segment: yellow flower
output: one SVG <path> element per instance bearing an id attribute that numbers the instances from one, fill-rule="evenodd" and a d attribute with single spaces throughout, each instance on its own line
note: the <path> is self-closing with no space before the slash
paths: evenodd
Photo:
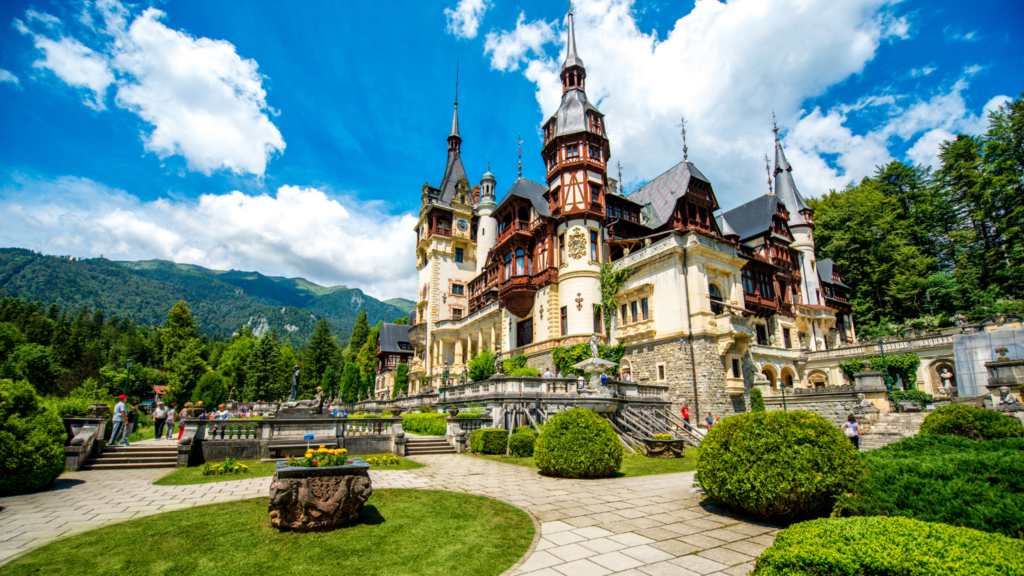
<path id="1" fill-rule="evenodd" d="M 319 447 L 320 449 L 324 449 L 325 447 L 325 445 L 320 445 Z"/>

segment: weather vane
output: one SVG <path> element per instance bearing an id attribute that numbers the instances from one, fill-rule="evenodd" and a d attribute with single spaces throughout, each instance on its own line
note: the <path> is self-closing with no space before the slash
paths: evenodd
<path id="1" fill-rule="evenodd" d="M 455 84 L 455 99 L 454 103 L 456 107 L 458 103 L 458 96 L 457 98 L 458 88 L 459 66 L 459 60 L 457 59 L 456 81 Z"/>
<path id="2" fill-rule="evenodd" d="M 778 128 L 774 111 L 774 109 L 772 109 L 773 123 L 773 131 L 775 134 L 776 140 L 778 140 Z"/>
<path id="3" fill-rule="evenodd" d="M 684 161 L 688 161 L 688 150 L 686 140 L 686 131 L 685 124 L 687 123 L 684 116 L 681 116 L 681 123 L 675 126 L 681 128 L 681 133 L 683 141 L 683 145 Z"/>
<path id="4" fill-rule="evenodd" d="M 617 161 L 618 174 L 619 180 L 618 178 L 619 192 L 622 195 L 624 190 L 623 185 L 622 175 L 621 162 Z"/>
<path id="5" fill-rule="evenodd" d="M 772 183 L 772 175 L 768 156 L 765 153 L 766 170 L 768 177 L 769 195 L 774 195 Z"/>
<path id="6" fill-rule="evenodd" d="M 522 154 L 522 150 L 521 146 L 523 142 L 521 138 L 521 134 L 519 134 L 517 142 L 518 146 L 518 155 L 519 159 L 518 164 L 518 178 L 522 179 L 522 160 L 521 162 Z"/>

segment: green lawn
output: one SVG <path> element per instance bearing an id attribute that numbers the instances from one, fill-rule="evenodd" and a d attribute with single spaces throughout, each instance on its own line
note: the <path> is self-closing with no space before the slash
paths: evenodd
<path id="1" fill-rule="evenodd" d="M 202 466 L 186 468 L 179 468 L 167 475 L 154 482 L 155 485 L 185 485 L 238 480 L 252 478 L 272 476 L 276 466 L 274 462 L 262 463 L 258 460 L 245 460 L 240 462 L 250 467 L 250 472 L 245 474 L 214 476 L 202 476 Z M 398 465 L 383 467 L 371 467 L 371 473 L 376 470 L 410 470 L 424 467 L 424 465 L 402 457 Z M 376 454 L 374 455 L 358 455 L 359 458 L 367 459 L 374 456 L 380 457 L 384 454 Z"/>
<path id="2" fill-rule="evenodd" d="M 692 471 L 696 469 L 696 449 L 690 448 L 684 452 L 683 458 L 671 459 L 648 458 L 642 455 L 632 456 L 625 456 L 619 474 L 614 477 L 631 477 Z M 515 465 L 537 468 L 533 457 L 520 458 L 495 455 L 472 454 L 472 456 Z"/>
<path id="3" fill-rule="evenodd" d="M 38 574 L 87 575 L 164 575 L 201 574 L 205 576 L 267 575 L 278 576 L 284 574 L 386 576 L 499 575 L 520 559 L 530 546 L 535 530 L 529 515 L 513 506 L 488 498 L 444 491 L 384 489 L 374 491 L 363 512 L 359 523 L 329 533 L 282 533 L 270 526 L 265 498 L 196 507 L 132 520 L 60 540 L 33 551 L 0 568 L 0 576 Z"/>

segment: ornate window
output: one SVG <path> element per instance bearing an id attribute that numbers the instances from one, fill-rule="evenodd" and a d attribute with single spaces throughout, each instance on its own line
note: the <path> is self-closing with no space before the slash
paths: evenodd
<path id="1" fill-rule="evenodd" d="M 465 287 L 463 284 L 452 284 L 451 294 L 460 296 L 464 295 Z"/>
<path id="2" fill-rule="evenodd" d="M 558 237 L 559 248 L 560 252 L 560 259 L 559 264 L 566 264 L 566 256 L 565 235 L 561 233 Z"/>
<path id="3" fill-rule="evenodd" d="M 724 309 L 722 305 L 723 300 L 722 295 L 718 287 L 714 284 L 709 284 L 709 294 L 711 302 L 711 309 L 713 313 L 717 315 L 723 313 Z"/>
<path id="4" fill-rule="evenodd" d="M 533 335 L 532 318 L 528 318 L 517 323 L 516 328 L 516 333 L 517 347 L 522 347 L 531 344 L 533 340 Z"/>
<path id="5" fill-rule="evenodd" d="M 648 298 L 645 297 L 640 299 L 640 305 L 642 317 L 643 320 L 648 320 L 649 318 Z"/>
<path id="6" fill-rule="evenodd" d="M 596 262 L 599 261 L 598 246 L 598 233 L 592 230 L 590 233 L 590 256 L 591 260 Z"/>
<path id="7" fill-rule="evenodd" d="M 516 275 L 525 275 L 524 266 L 525 266 L 524 259 L 524 249 L 520 248 L 516 250 Z"/>

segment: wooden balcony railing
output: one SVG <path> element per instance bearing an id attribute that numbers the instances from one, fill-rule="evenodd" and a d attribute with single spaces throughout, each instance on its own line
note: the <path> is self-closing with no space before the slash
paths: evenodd
<path id="1" fill-rule="evenodd" d="M 530 224 L 519 220 L 515 220 L 506 228 L 498 233 L 496 243 L 500 244 L 507 240 L 516 233 L 530 233 Z"/>

